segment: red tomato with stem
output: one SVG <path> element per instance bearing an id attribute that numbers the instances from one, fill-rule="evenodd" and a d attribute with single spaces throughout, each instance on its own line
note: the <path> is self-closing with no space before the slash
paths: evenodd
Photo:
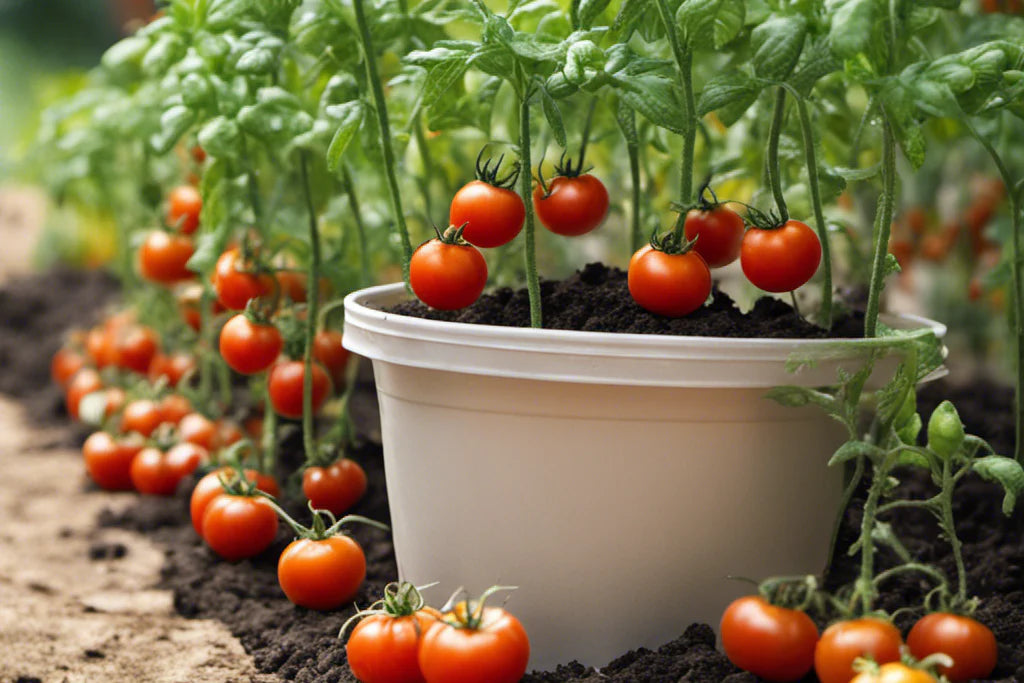
<path id="1" fill-rule="evenodd" d="M 131 464 L 130 473 L 134 487 L 140 492 L 145 494 L 169 496 L 174 494 L 179 482 L 194 471 L 201 464 L 209 458 L 206 450 L 194 444 L 180 443 L 165 452 L 153 447 L 144 448 L 136 455 Z"/>
<path id="2" fill-rule="evenodd" d="M 100 431 L 90 435 L 83 444 L 82 451 L 86 469 L 91 479 L 101 488 L 109 490 L 129 490 L 133 488 L 130 472 L 131 464 L 135 456 L 144 446 L 142 439 L 137 437 L 116 439 L 108 433 Z"/>
<path id="3" fill-rule="evenodd" d="M 169 387 L 176 387 L 186 375 L 196 370 L 196 362 L 193 356 L 184 352 L 176 352 L 169 355 L 158 353 L 150 364 L 148 375 L 149 380 L 154 383 L 163 378 Z"/>
<path id="4" fill-rule="evenodd" d="M 322 330 L 314 336 L 313 357 L 321 363 L 327 371 L 333 383 L 336 388 L 344 387 L 346 382 L 346 371 L 350 353 L 343 345 L 342 333 L 332 330 Z"/>
<path id="5" fill-rule="evenodd" d="M 139 262 L 140 274 L 144 279 L 161 284 L 172 284 L 192 278 L 194 274 L 186 266 L 195 249 L 192 239 L 188 235 L 172 234 L 162 231 L 152 231 L 146 238 L 139 250 Z"/>
<path id="6" fill-rule="evenodd" d="M 478 299 L 486 284 L 488 274 L 486 262 L 478 250 L 469 244 L 448 243 L 436 238 L 421 245 L 413 254 L 410 264 L 410 284 L 417 297 L 428 306 L 440 310 L 455 310 L 467 307 Z"/>
<path id="7" fill-rule="evenodd" d="M 326 467 L 308 467 L 303 474 L 302 489 L 309 501 L 315 509 L 326 509 L 336 516 L 344 514 L 362 498 L 367 488 L 367 477 L 362 467 L 351 459 L 343 458 Z"/>
<path id="8" fill-rule="evenodd" d="M 267 500 L 259 496 L 238 496 L 224 493 L 216 497 L 208 504 L 202 517 L 202 536 L 210 548 L 223 559 L 234 561 L 255 556 L 264 551 L 274 540 L 278 527 L 278 516 Z"/>
<path id="9" fill-rule="evenodd" d="M 422 636 L 441 616 L 436 610 L 425 608 L 409 615 L 395 616 L 387 614 L 372 614 L 362 619 L 353 630 L 346 644 L 346 651 L 348 662 L 354 676 L 363 683 L 426 683 L 417 661 Z"/>
<path id="10" fill-rule="evenodd" d="M 190 401 L 180 394 L 169 394 L 159 402 L 159 406 L 164 423 L 165 422 L 177 425 L 186 415 L 194 411 Z"/>
<path id="11" fill-rule="evenodd" d="M 822 683 L 847 683 L 857 675 L 852 665 L 856 659 L 870 657 L 879 664 L 901 661 L 900 648 L 903 641 L 900 632 L 892 623 L 874 618 L 861 618 L 852 620 L 838 622 L 828 627 L 822 634 L 815 649 L 814 662 L 815 672 Z"/>
<path id="12" fill-rule="evenodd" d="M 184 416 L 178 424 L 178 435 L 181 441 L 195 444 L 201 446 L 211 452 L 217 450 L 220 446 L 217 431 L 217 425 L 200 413 L 193 412 Z"/>
<path id="13" fill-rule="evenodd" d="M 51 376 L 54 382 L 62 387 L 66 386 L 77 372 L 85 366 L 85 359 L 80 353 L 67 347 L 61 347 L 54 355 L 51 361 Z"/>
<path id="14" fill-rule="evenodd" d="M 103 383 L 98 372 L 92 368 L 83 368 L 73 376 L 67 385 L 65 396 L 67 409 L 70 416 L 77 420 L 79 416 L 78 408 L 82 398 L 87 395 L 103 388 Z"/>
<path id="15" fill-rule="evenodd" d="M 168 197 L 166 220 L 167 225 L 185 234 L 193 234 L 199 226 L 200 214 L 203 202 L 199 191 L 191 185 L 181 185 L 171 190 Z"/>
<path id="16" fill-rule="evenodd" d="M 219 468 L 208 473 L 197 482 L 190 498 L 190 514 L 192 525 L 198 534 L 202 536 L 202 525 L 206 510 L 211 502 L 217 497 L 226 492 L 220 481 L 222 475 L 228 480 L 236 473 L 232 468 Z M 252 469 L 245 469 L 244 474 L 247 481 L 255 483 L 258 489 L 276 498 L 280 492 L 278 484 L 273 477 Z"/>
<path id="17" fill-rule="evenodd" d="M 776 682 L 787 682 L 799 680 L 809 672 L 814 664 L 814 654 L 819 634 L 816 626 L 804 612 L 772 605 L 759 596 L 746 596 L 733 601 L 724 612 L 720 627 L 723 649 L 733 664 L 766 680 Z"/>
<path id="18" fill-rule="evenodd" d="M 480 248 L 492 248 L 506 244 L 514 239 L 522 229 L 525 219 L 525 208 L 522 200 L 516 192 L 481 180 L 473 180 L 462 187 L 453 197 L 450 207 L 450 225 L 459 226 L 465 225 L 463 236 L 466 241 Z"/>
<path id="19" fill-rule="evenodd" d="M 520 621 L 500 607 L 486 607 L 471 626 L 456 627 L 445 621 L 437 621 L 424 634 L 417 657 L 426 683 L 516 683 L 524 676 L 527 667 L 530 650 L 529 640 Z M 464 619 L 469 609 L 465 603 L 459 603 L 453 612 L 462 614 Z"/>
<path id="20" fill-rule="evenodd" d="M 159 340 L 155 331 L 149 327 L 141 326 L 133 326 L 115 335 L 113 342 L 116 350 L 117 363 L 119 367 L 143 374 L 147 373 L 152 362 L 159 350 Z"/>
<path id="21" fill-rule="evenodd" d="M 752 228 L 745 233 L 742 241 L 740 258 L 743 271 L 749 281 L 762 290 L 775 293 L 793 291 L 809 281 L 816 272 L 821 260 L 822 248 L 817 236 L 809 226 L 799 221 L 789 220 L 781 227 L 770 229 Z"/>
<path id="22" fill-rule="evenodd" d="M 245 314 L 237 314 L 224 325 L 220 333 L 219 344 L 220 353 L 229 367 L 242 374 L 253 374 L 264 371 L 273 364 L 283 349 L 283 338 L 277 327 L 272 324 L 260 324 L 252 322 Z"/>
<path id="23" fill-rule="evenodd" d="M 719 268 L 727 265 L 739 258 L 745 227 L 742 217 L 734 211 L 722 205 L 717 205 L 706 209 L 694 209 L 688 212 L 685 219 L 684 229 L 687 240 L 697 240 L 693 248 L 705 261 L 710 268 Z"/>
<path id="24" fill-rule="evenodd" d="M 288 418 L 299 419 L 303 414 L 303 388 L 305 369 L 303 361 L 293 360 L 276 364 L 270 371 L 268 381 L 268 390 L 272 406 L 278 414 Z M 322 365 L 314 362 L 312 366 L 312 409 L 315 414 L 326 399 L 330 389 L 330 381 Z"/>
<path id="25" fill-rule="evenodd" d="M 302 537 L 289 544 L 279 557 L 278 570 L 279 582 L 284 593 L 293 604 L 316 610 L 330 610 L 352 601 L 366 576 L 366 560 L 362 548 L 348 536 L 338 535 L 319 540 Z"/>
<path id="26" fill-rule="evenodd" d="M 213 278 L 213 285 L 220 303 L 228 309 L 243 310 L 251 299 L 267 295 L 274 289 L 272 278 L 266 273 L 257 274 L 251 273 L 242 259 L 238 248 L 231 248 L 224 252 L 217 261 Z"/>
<path id="27" fill-rule="evenodd" d="M 949 613 L 931 613 L 916 622 L 909 633 L 906 641 L 912 655 L 919 660 L 936 653 L 943 653 L 950 656 L 954 663 L 952 667 L 939 667 L 939 672 L 953 682 L 988 678 L 995 667 L 998 657 L 997 642 L 991 630 L 973 618 Z"/>
<path id="28" fill-rule="evenodd" d="M 120 428 L 123 433 L 135 432 L 148 439 L 164 420 L 164 416 L 160 407 L 156 402 L 146 399 L 138 399 L 126 405 L 122 414 Z"/>
<path id="29" fill-rule="evenodd" d="M 100 369 L 118 364 L 117 350 L 113 338 L 114 331 L 103 327 L 94 327 L 87 333 L 85 341 L 87 353 L 95 366 Z"/>
<path id="30" fill-rule="evenodd" d="M 694 251 L 678 254 L 667 253 L 657 249 L 651 248 L 642 254 L 640 249 L 630 263 L 627 279 L 630 295 L 638 305 L 655 314 L 673 317 L 685 316 L 701 307 L 711 293 L 712 281 L 708 266 L 700 255 Z"/>
<path id="31" fill-rule="evenodd" d="M 549 183 L 547 197 L 542 186 L 536 185 L 533 194 L 534 208 L 541 223 L 550 231 L 563 236 L 578 236 L 589 232 L 598 227 L 605 219 L 609 206 L 609 198 L 606 188 L 600 180 L 588 173 L 577 176 L 557 176 Z"/>
<path id="32" fill-rule="evenodd" d="M 868 670 L 862 672 L 852 679 L 850 683 L 938 683 L 936 678 L 927 672 L 920 669 L 913 668 L 901 663 L 888 663 L 878 667 L 877 671 Z"/>

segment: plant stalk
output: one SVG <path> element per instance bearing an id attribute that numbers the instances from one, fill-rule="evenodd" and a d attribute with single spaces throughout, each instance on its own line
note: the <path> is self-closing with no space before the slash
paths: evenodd
<path id="1" fill-rule="evenodd" d="M 641 182 L 639 153 L 635 145 L 627 144 L 630 166 L 632 200 L 631 204 L 631 253 L 634 253 L 642 247 L 645 241 L 642 234 L 641 217 Z"/>
<path id="2" fill-rule="evenodd" d="M 779 141 L 784 118 L 786 101 L 786 91 L 783 87 L 779 87 L 770 128 L 766 164 L 768 178 L 780 217 L 783 222 L 789 219 L 788 209 L 783 193 L 781 179 L 781 171 L 778 152 L 779 148 Z"/>
<path id="3" fill-rule="evenodd" d="M 312 196 L 308 172 L 308 152 L 302 150 L 300 166 L 303 189 L 309 217 L 309 235 L 311 250 L 308 272 L 308 286 L 306 328 L 305 333 L 303 389 L 303 413 L 302 417 L 304 450 L 307 462 L 313 463 L 317 459 L 314 429 L 315 430 L 312 400 L 313 370 L 313 343 L 318 319 L 317 310 L 319 295 L 318 289 L 320 262 L 321 257 L 317 214 Z"/>
<path id="4" fill-rule="evenodd" d="M 883 129 L 883 164 L 882 168 L 883 190 L 880 197 L 875 230 L 874 251 L 868 301 L 865 317 L 865 337 L 876 337 L 881 291 L 884 285 L 885 273 L 884 268 L 894 210 L 896 174 L 895 162 L 896 146 L 891 124 L 883 107 L 882 111 Z"/>
<path id="5" fill-rule="evenodd" d="M 694 155 L 696 136 L 696 104 L 692 78 L 693 58 L 692 51 L 680 42 L 673 13 L 665 0 L 657 0 L 655 4 L 667 35 L 677 69 L 683 94 L 683 144 L 680 179 L 680 199 L 682 204 L 687 206 L 693 203 L 693 189 Z"/>
<path id="6" fill-rule="evenodd" d="M 360 251 L 360 260 L 361 282 L 362 286 L 369 286 L 372 280 L 366 230 L 362 217 L 359 202 L 350 171 L 347 165 L 342 164 L 342 177 L 352 216 L 356 228 Z"/>
<path id="7" fill-rule="evenodd" d="M 966 572 L 962 554 L 962 543 L 956 533 L 953 512 L 953 503 L 952 499 L 955 482 L 952 475 L 950 461 L 947 457 L 943 461 L 942 484 L 940 492 L 937 497 L 941 511 L 938 521 L 941 528 L 949 543 L 954 557 L 957 574 L 957 595 L 958 601 L 961 605 L 967 601 L 967 593 Z"/>
<path id="8" fill-rule="evenodd" d="M 520 106 L 520 129 L 519 142 L 522 171 L 519 178 L 520 184 L 520 193 L 526 211 L 525 222 L 525 264 L 530 311 L 531 327 L 536 328 L 542 327 L 542 315 L 538 272 L 536 262 L 535 221 L 532 194 L 530 111 L 529 99 L 531 94 L 528 89 L 523 89 Z"/>
<path id="9" fill-rule="evenodd" d="M 277 449 L 276 436 L 277 416 L 270 398 L 269 391 L 265 391 L 264 404 L 264 410 L 261 439 L 261 447 L 262 459 L 261 468 L 264 473 L 275 475 Z"/>

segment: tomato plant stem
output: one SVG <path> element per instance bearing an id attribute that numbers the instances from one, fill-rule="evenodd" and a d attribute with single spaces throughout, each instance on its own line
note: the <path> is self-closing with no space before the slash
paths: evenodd
<path id="1" fill-rule="evenodd" d="M 874 584 L 874 540 L 872 534 L 876 526 L 878 507 L 881 496 L 888 483 L 888 474 L 892 467 L 893 458 L 887 454 L 873 464 L 874 470 L 868 496 L 864 506 L 859 538 L 859 549 L 861 556 L 860 571 L 851 600 L 851 606 L 855 611 L 859 600 L 862 614 L 870 613 L 877 593 Z"/>
<path id="2" fill-rule="evenodd" d="M 883 136 L 883 160 L 882 171 L 883 189 L 879 199 L 875 229 L 873 260 L 865 320 L 865 337 L 876 337 L 881 292 L 885 278 L 885 263 L 894 209 L 896 173 L 895 164 L 896 145 L 890 121 L 883 107 L 882 114 Z"/>
<path id="3" fill-rule="evenodd" d="M 782 189 L 781 172 L 778 153 L 780 136 L 784 118 L 786 101 L 786 92 L 783 87 L 779 87 L 777 93 L 773 116 L 770 126 L 766 164 L 766 168 L 769 181 L 781 221 L 785 222 L 790 217 Z"/>
<path id="4" fill-rule="evenodd" d="M 307 302 L 305 340 L 303 359 L 304 366 L 303 385 L 303 411 L 302 416 L 304 449 L 307 462 L 315 462 L 316 456 L 312 391 L 313 387 L 313 343 L 316 332 L 319 293 L 318 289 L 320 262 L 320 244 L 317 216 L 309 180 L 308 167 L 308 152 L 301 151 L 300 167 L 304 196 L 309 216 L 310 258 L 308 268 Z"/>
<path id="5" fill-rule="evenodd" d="M 794 93 L 794 98 L 801 125 L 811 200 L 818 234 L 822 249 L 823 269 L 822 301 L 819 316 L 821 325 L 827 329 L 832 327 L 832 300 L 833 294 L 831 253 L 826 222 L 823 213 L 818 171 L 811 124 L 805 100 Z"/>
<path id="6" fill-rule="evenodd" d="M 392 145 L 386 100 L 377 67 L 374 48 L 362 0 L 353 0 L 353 6 L 363 52 L 367 79 L 370 84 L 374 110 L 377 114 L 379 141 L 384 162 L 384 171 L 394 220 L 398 228 L 403 250 L 403 276 L 407 286 L 409 282 L 409 265 L 413 249 L 403 210 L 395 168 L 396 164 Z"/>
<path id="7" fill-rule="evenodd" d="M 597 97 L 592 97 L 588 108 L 584 126 L 581 137 L 580 151 L 579 152 L 578 169 L 582 174 L 586 149 L 589 142 L 591 128 L 594 114 L 597 102 Z"/>
<path id="8" fill-rule="evenodd" d="M 680 201 L 685 206 L 689 206 L 693 200 L 693 172 L 696 131 L 696 105 L 692 79 L 692 51 L 680 41 L 675 20 L 675 13 L 670 10 L 667 0 L 656 0 L 656 6 L 670 45 L 680 81 L 683 94 L 683 144 L 680 177 Z"/>
<path id="9" fill-rule="evenodd" d="M 635 252 L 641 248 L 644 242 L 641 223 L 641 189 L 640 162 L 637 148 L 633 145 L 627 145 L 628 155 L 629 153 L 632 198 L 631 207 L 631 251 Z"/>
<path id="10" fill-rule="evenodd" d="M 937 497 L 941 511 L 939 518 L 940 527 L 949 543 L 954 557 L 957 574 L 957 598 L 961 604 L 967 601 L 967 594 L 966 573 L 962 553 L 962 543 L 956 533 L 953 515 L 952 499 L 955 482 L 951 469 L 951 463 L 949 458 L 943 458 L 942 484 L 940 492 Z"/>
<path id="11" fill-rule="evenodd" d="M 857 456 L 853 471 L 848 482 L 843 491 L 837 513 L 833 522 L 827 558 L 828 564 L 826 568 L 826 573 L 832 566 L 840 533 L 846 512 L 852 500 L 853 496 L 860 484 L 863 477 L 865 460 L 864 456 Z M 855 438 L 855 433 L 851 433 L 851 438 Z"/>
<path id="12" fill-rule="evenodd" d="M 277 416 L 270 397 L 269 391 L 265 391 L 264 402 L 264 412 L 261 439 L 262 462 L 261 467 L 263 472 L 273 475 L 276 464 L 276 436 Z"/>
<path id="13" fill-rule="evenodd" d="M 342 179 L 347 197 L 352 218 L 356 228 L 360 251 L 360 265 L 361 283 L 364 287 L 370 285 L 372 278 L 370 270 L 370 262 L 365 225 L 363 221 L 359 202 L 350 170 L 346 164 L 342 164 Z"/>
<path id="14" fill-rule="evenodd" d="M 529 90 L 524 90 L 521 95 L 520 112 L 520 129 L 519 142 L 522 171 L 519 178 L 520 184 L 520 192 L 525 208 L 525 264 L 530 311 L 531 327 L 538 328 L 542 327 L 542 315 L 540 295 L 539 279 L 536 262 L 535 221 L 532 194 L 532 174 L 530 120 Z"/>

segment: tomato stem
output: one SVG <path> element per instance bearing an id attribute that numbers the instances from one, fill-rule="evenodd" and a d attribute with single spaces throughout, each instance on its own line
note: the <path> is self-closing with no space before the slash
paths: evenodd
<path id="1" fill-rule="evenodd" d="M 392 145 L 386 100 L 376 62 L 376 56 L 362 0 L 353 0 L 353 6 L 364 59 L 367 79 L 370 83 L 374 109 L 377 115 L 378 122 L 379 142 L 384 162 L 384 169 L 393 216 L 398 228 L 403 250 L 403 276 L 408 290 L 409 286 L 409 268 L 413 249 L 405 218 L 395 169 L 396 163 Z"/>
<path id="2" fill-rule="evenodd" d="M 781 170 L 778 153 L 780 136 L 785 114 L 786 98 L 786 91 L 783 87 L 779 87 L 777 93 L 773 116 L 770 127 L 767 153 L 766 166 L 768 177 L 776 205 L 783 223 L 788 220 L 789 214 L 782 188 L 781 179 Z"/>
<path id="3" fill-rule="evenodd" d="M 539 279 L 536 262 L 535 222 L 532 193 L 531 157 L 530 110 L 529 100 L 532 92 L 527 88 L 522 92 L 520 104 L 520 129 L 519 140 L 521 168 L 526 170 L 520 176 L 520 193 L 525 207 L 525 263 L 530 312 L 531 328 L 542 328 L 542 316 Z"/>
<path id="4" fill-rule="evenodd" d="M 883 160 L 882 171 L 883 187 L 876 216 L 873 261 L 865 320 L 865 337 L 876 337 L 881 292 L 885 277 L 884 269 L 894 210 L 896 174 L 895 162 L 896 146 L 891 124 L 886 111 L 882 106 L 883 146 Z"/>
<path id="5" fill-rule="evenodd" d="M 357 234 L 360 252 L 360 273 L 362 286 L 369 286 L 372 281 L 369 250 L 365 226 L 362 216 L 359 202 L 350 170 L 347 164 L 342 164 L 342 181 Z"/>
<path id="6" fill-rule="evenodd" d="M 683 94 L 683 144 L 680 177 L 680 201 L 688 205 L 692 202 L 694 154 L 696 135 L 696 105 L 692 79 L 693 58 L 692 51 L 680 42 L 674 14 L 670 9 L 666 0 L 656 0 L 656 6 L 668 39 L 676 66 Z"/>
<path id="7" fill-rule="evenodd" d="M 590 101 L 581 138 L 579 157 L 577 168 L 579 173 L 583 173 L 583 166 L 585 162 L 585 154 L 587 146 L 589 142 L 590 135 L 593 118 L 597 102 L 597 97 L 593 96 Z"/>
<path id="8" fill-rule="evenodd" d="M 305 331 L 305 343 L 303 357 L 304 370 L 303 381 L 303 411 L 302 418 L 304 451 L 307 462 L 314 462 L 316 458 L 315 430 L 313 404 L 313 347 L 318 319 L 317 312 L 319 294 L 318 289 L 320 262 L 320 243 L 317 216 L 308 175 L 308 151 L 302 150 L 300 158 L 300 168 L 305 201 L 307 206 L 309 221 L 309 235 L 311 252 L 308 269 L 307 302 L 307 311 Z"/>
<path id="9" fill-rule="evenodd" d="M 264 387 L 264 410 L 261 439 L 262 464 L 261 468 L 265 473 L 274 474 L 276 463 L 277 448 L 276 439 L 277 416 L 267 387 Z"/>

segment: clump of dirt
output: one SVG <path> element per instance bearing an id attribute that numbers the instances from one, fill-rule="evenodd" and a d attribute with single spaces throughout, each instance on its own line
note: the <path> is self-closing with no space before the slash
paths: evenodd
<path id="1" fill-rule="evenodd" d="M 863 314 L 855 313 L 838 317 L 831 330 L 820 329 L 800 317 L 788 303 L 772 297 L 762 297 L 749 312 L 743 313 L 729 296 L 715 287 L 710 304 L 682 318 L 670 318 L 650 313 L 636 304 L 629 294 L 625 271 L 592 262 L 564 281 L 541 281 L 542 316 L 545 328 L 552 329 L 669 335 L 764 338 L 860 338 L 864 331 Z M 471 306 L 458 311 L 440 311 L 431 309 L 417 300 L 406 301 L 388 309 L 391 313 L 443 321 L 517 327 L 527 327 L 531 324 L 527 289 L 512 290 L 506 286 L 483 296 Z"/>

